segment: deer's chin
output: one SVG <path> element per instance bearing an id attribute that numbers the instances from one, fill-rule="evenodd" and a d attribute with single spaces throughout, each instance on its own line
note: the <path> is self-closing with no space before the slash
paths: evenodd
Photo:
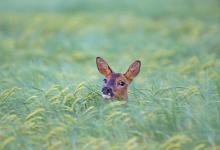
<path id="1" fill-rule="evenodd" d="M 102 94 L 102 97 L 106 99 L 111 99 L 113 98 L 109 95 Z"/>

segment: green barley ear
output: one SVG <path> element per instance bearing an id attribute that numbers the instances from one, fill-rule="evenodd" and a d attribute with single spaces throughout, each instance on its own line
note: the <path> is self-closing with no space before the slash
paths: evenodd
<path id="1" fill-rule="evenodd" d="M 130 138 L 126 143 L 125 142 L 124 149 L 128 150 L 132 150 L 139 149 L 139 146 L 137 137 L 132 137 L 134 138 Z"/>
<path id="2" fill-rule="evenodd" d="M 52 87 L 45 92 L 45 96 L 48 97 L 49 96 L 54 94 L 52 93 L 59 92 L 61 90 L 61 86 L 59 85 L 53 85 Z"/>
<path id="3" fill-rule="evenodd" d="M 54 150 L 59 149 L 59 148 L 63 142 L 58 140 L 58 141 L 52 143 L 47 149 L 48 150 Z"/>
<path id="4" fill-rule="evenodd" d="M 0 149 L 3 150 L 7 145 L 11 145 L 9 144 L 16 140 L 16 137 L 15 136 L 11 136 L 7 138 L 6 138 L 0 146 Z"/>
<path id="5" fill-rule="evenodd" d="M 85 88 L 84 84 L 86 83 L 82 82 L 76 87 L 76 91 L 75 89 L 74 94 L 75 95 L 81 91 Z"/>
<path id="6" fill-rule="evenodd" d="M 192 142 L 192 139 L 189 137 L 185 135 L 178 135 L 171 137 L 161 145 L 161 148 L 164 150 L 178 149 L 182 149 L 181 148 L 183 145 L 184 144 Z"/>
<path id="7" fill-rule="evenodd" d="M 56 136 L 66 130 L 62 127 L 56 127 L 54 128 L 47 134 L 46 139 L 49 140 L 54 136 Z"/>
<path id="8" fill-rule="evenodd" d="M 199 144 L 193 149 L 196 150 L 204 150 L 206 148 L 206 144 Z"/>
<path id="9" fill-rule="evenodd" d="M 4 102 L 5 101 L 16 94 L 17 91 L 21 90 L 21 88 L 16 87 L 12 87 L 14 88 L 4 90 L 4 91 L 0 93 L 0 102 Z"/>
<path id="10" fill-rule="evenodd" d="M 37 116 L 46 110 L 43 108 L 37 108 L 36 110 L 27 115 L 26 120 L 29 120 Z"/>

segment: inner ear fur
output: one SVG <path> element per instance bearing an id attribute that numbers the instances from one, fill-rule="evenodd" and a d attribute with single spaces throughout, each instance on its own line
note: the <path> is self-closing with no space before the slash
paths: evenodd
<path id="1" fill-rule="evenodd" d="M 134 79 L 132 78 L 134 78 L 139 74 L 141 65 L 141 61 L 139 60 L 137 60 L 133 62 L 129 67 L 126 73 L 124 74 L 127 79 L 131 81 Z"/>

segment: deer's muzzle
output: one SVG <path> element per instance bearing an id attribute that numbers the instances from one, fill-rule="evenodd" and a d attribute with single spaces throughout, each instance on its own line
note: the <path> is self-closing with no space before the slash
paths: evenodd
<path id="1" fill-rule="evenodd" d="M 103 87 L 102 92 L 103 99 L 104 98 L 109 99 L 113 97 L 114 96 L 112 88 L 108 87 Z"/>

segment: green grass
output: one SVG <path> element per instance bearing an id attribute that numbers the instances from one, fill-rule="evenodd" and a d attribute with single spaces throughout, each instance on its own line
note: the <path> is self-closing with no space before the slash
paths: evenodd
<path id="1" fill-rule="evenodd" d="M 184 1 L 143 1 L 139 2 L 125 1 L 118 2 L 114 1 L 101 1 L 97 0 L 85 2 L 79 1 L 68 1 L 64 4 L 60 1 L 43 3 L 33 0 L 28 2 L 24 0 L 19 2 L 1 1 L 0 28 L 0 149 L 112 149 L 133 150 L 142 149 L 164 149 L 168 150 L 179 149 L 212 150 L 220 148 L 220 33 L 220 3 L 216 0 L 207 1 L 202 0 Z M 103 99 L 100 94 L 103 78 L 97 70 L 95 62 L 96 55 L 106 59 L 115 72 L 125 72 L 130 64 L 136 59 L 140 59 L 142 63 L 141 72 L 130 86 L 128 103 L 120 102 L 110 102 Z"/>

